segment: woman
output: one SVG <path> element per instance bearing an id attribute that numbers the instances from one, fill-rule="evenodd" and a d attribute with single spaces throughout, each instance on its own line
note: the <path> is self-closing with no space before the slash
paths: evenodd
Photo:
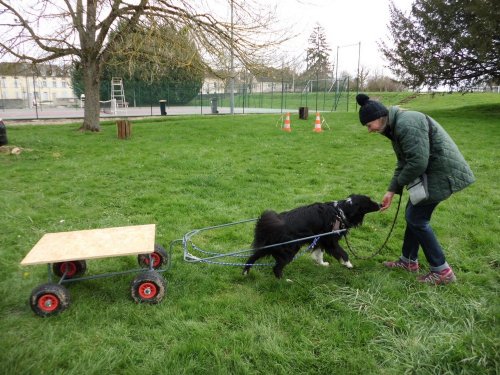
<path id="1" fill-rule="evenodd" d="M 372 100 L 366 94 L 360 94 L 355 98 L 360 106 L 359 114 L 360 122 L 367 127 L 369 132 L 377 132 L 390 139 L 397 158 L 397 163 L 393 177 L 383 198 L 381 211 L 389 208 L 395 194 L 402 194 L 403 188 L 425 173 L 427 177 L 428 197 L 415 205 L 410 199 L 407 204 L 405 216 L 407 225 L 405 231 L 401 257 L 395 261 L 383 262 L 387 268 L 400 268 L 410 272 L 419 271 L 418 252 L 420 246 L 430 266 L 430 272 L 417 278 L 421 282 L 435 284 L 445 284 L 457 281 L 452 269 L 446 261 L 444 253 L 430 225 L 431 216 L 438 204 L 454 193 L 463 189 L 474 182 L 474 175 L 455 143 L 442 127 L 435 121 L 422 113 L 402 110 L 395 106 L 388 109 L 379 102 Z"/>

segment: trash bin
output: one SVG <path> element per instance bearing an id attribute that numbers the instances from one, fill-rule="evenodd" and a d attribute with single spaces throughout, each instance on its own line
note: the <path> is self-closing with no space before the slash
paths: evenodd
<path id="1" fill-rule="evenodd" d="M 216 97 L 214 97 L 210 99 L 211 105 L 211 113 L 214 114 L 218 114 L 219 112 L 217 108 L 218 102 L 218 98 Z"/>
<path id="2" fill-rule="evenodd" d="M 167 115 L 166 108 L 166 102 L 168 101 L 164 100 L 161 100 L 159 101 L 160 105 L 160 111 L 161 115 Z"/>
<path id="3" fill-rule="evenodd" d="M 7 137 L 7 132 L 6 127 L 2 119 L 0 117 L 0 146 L 7 145 L 8 142 Z"/>
<path id="4" fill-rule="evenodd" d="M 307 120 L 308 118 L 308 107 L 299 107 L 299 118 L 302 119 Z"/>

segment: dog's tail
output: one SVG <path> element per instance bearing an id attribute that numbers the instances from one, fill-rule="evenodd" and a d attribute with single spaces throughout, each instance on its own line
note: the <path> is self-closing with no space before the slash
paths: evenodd
<path id="1" fill-rule="evenodd" d="M 285 224 L 284 219 L 280 218 L 279 214 L 274 211 L 265 211 L 258 220 L 255 227 L 255 231 L 254 240 L 252 245 L 255 249 L 277 243 L 283 242 L 284 235 L 285 231 Z"/>

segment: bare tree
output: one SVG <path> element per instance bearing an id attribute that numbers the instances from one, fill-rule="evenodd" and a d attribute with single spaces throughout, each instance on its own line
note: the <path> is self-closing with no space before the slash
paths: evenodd
<path id="1" fill-rule="evenodd" d="M 361 90 L 365 89 L 367 80 L 369 75 L 370 75 L 370 71 L 367 67 L 362 65 L 359 71 L 359 75 L 358 80 L 359 78 L 359 90 Z"/>
<path id="2" fill-rule="evenodd" d="M 161 34 L 156 31 L 158 25 L 171 25 L 177 29 L 186 29 L 193 42 L 199 50 L 207 68 L 231 51 L 235 58 L 243 64 L 249 64 L 252 58 L 258 56 L 263 59 L 262 52 L 267 48 L 284 40 L 283 34 L 269 28 L 274 24 L 271 20 L 273 13 L 267 9 L 263 10 L 248 0 L 226 0 L 226 8 L 231 7 L 234 15 L 234 22 L 218 17 L 207 9 L 195 8 L 192 1 L 185 0 L 27 0 L 20 1 L 0 0 L 0 57 L 8 57 L 37 64 L 60 59 L 75 60 L 82 66 L 85 91 L 85 109 L 82 130 L 99 131 L 99 94 L 100 74 L 104 65 L 109 61 L 115 41 L 124 39 L 139 26 L 152 32 L 137 43 L 152 44 L 152 39 Z M 194 2 L 198 5 L 206 2 Z"/>

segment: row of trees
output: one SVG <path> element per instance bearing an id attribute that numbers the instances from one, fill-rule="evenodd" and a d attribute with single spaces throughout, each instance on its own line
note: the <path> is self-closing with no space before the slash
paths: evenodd
<path id="1" fill-rule="evenodd" d="M 200 4 L 185 0 L 139 0 L 132 2 L 121 0 L 65 0 L 26 0 L 20 1 L 0 0 L 0 57 L 6 56 L 22 61 L 40 64 L 59 59 L 68 59 L 75 68 L 75 80 L 85 92 L 86 102 L 83 130 L 99 131 L 99 102 L 102 79 L 114 75 L 120 75 L 129 79 L 128 86 L 147 83 L 150 90 L 162 90 L 161 82 L 188 79 L 193 82 L 201 82 L 204 73 L 225 74 L 230 79 L 234 78 L 233 61 L 237 61 L 255 75 L 264 72 L 274 75 L 279 74 L 281 79 L 290 81 L 286 74 L 317 82 L 332 77 L 334 67 L 329 58 L 330 49 L 321 26 L 317 25 L 310 37 L 306 55 L 306 70 L 298 74 L 292 68 L 270 69 L 265 67 L 272 65 L 266 56 L 274 51 L 273 47 L 288 37 L 269 28 L 274 24 L 272 11 L 263 12 L 252 0 L 227 0 L 231 11 L 231 22 L 217 17 L 214 12 L 196 8 Z M 397 76 L 399 82 L 410 87 L 447 85 L 462 88 L 483 83 L 500 82 L 500 9 L 494 0 L 415 0 L 410 14 L 404 14 L 392 3 L 389 30 L 393 40 L 380 43 L 380 49 L 389 62 L 389 67 Z M 354 84 L 362 86 L 374 81 L 366 69 L 361 68 Z M 390 82 L 385 76 L 374 80 L 387 86 Z"/>

